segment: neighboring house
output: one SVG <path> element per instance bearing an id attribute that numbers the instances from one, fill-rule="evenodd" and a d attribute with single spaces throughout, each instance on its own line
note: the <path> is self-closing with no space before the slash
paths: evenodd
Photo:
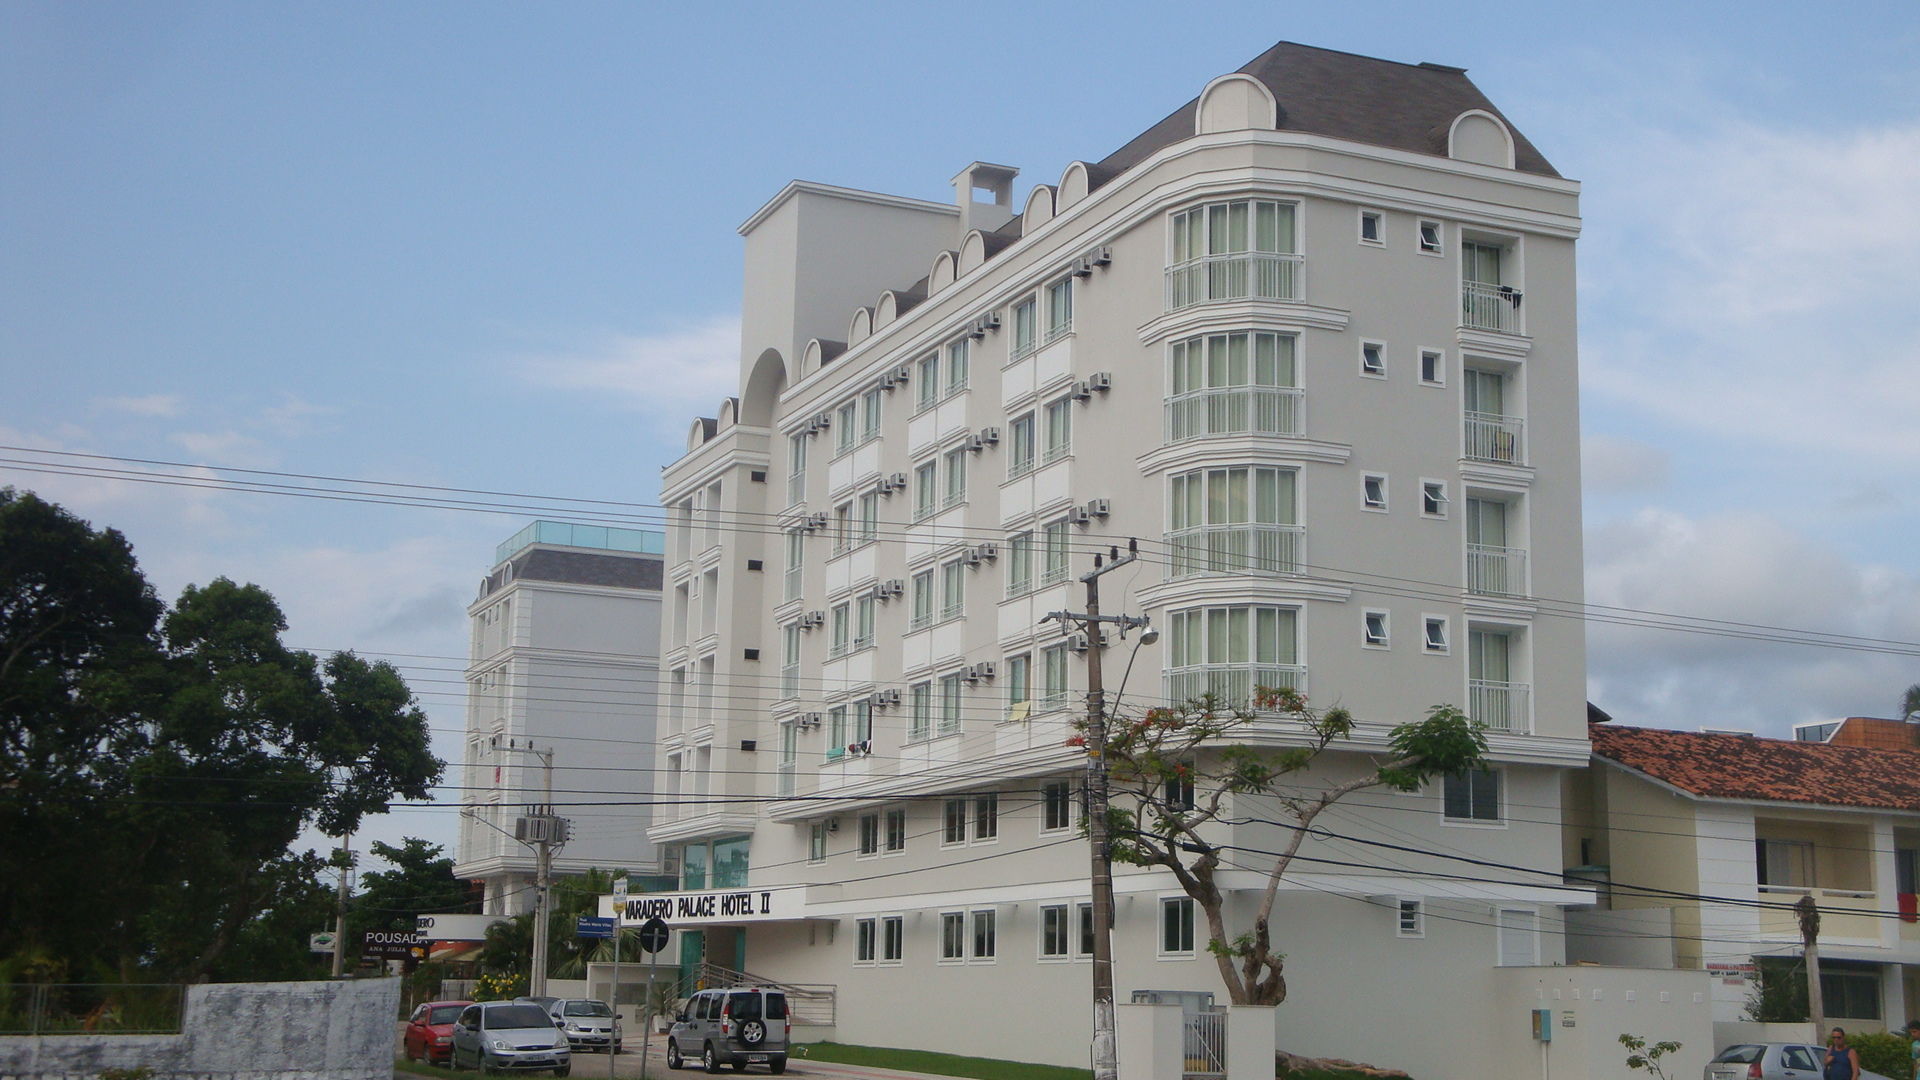
<path id="1" fill-rule="evenodd" d="M 1569 944 L 1570 960 L 1660 962 L 1647 948 L 1666 949 L 1672 966 L 1713 971 L 1716 1023 L 1744 1020 L 1751 988 L 1746 972 L 1757 957 L 1798 957 L 1802 951 L 1796 917 L 1786 907 L 1811 894 L 1822 908 L 1821 948 L 1827 1015 L 1848 1028 L 1896 1028 L 1920 1008 L 1920 922 L 1914 914 L 1920 869 L 1920 751 L 1628 727 L 1608 723 L 1593 726 L 1593 769 L 1567 775 L 1567 857 L 1576 875 L 1605 885 L 1603 911 L 1569 918 L 1585 931 Z"/>
<path id="2" fill-rule="evenodd" d="M 1254 685 L 1292 685 L 1364 719 L 1353 746 L 1379 753 L 1388 726 L 1452 702 L 1488 725 L 1494 768 L 1413 794 L 1365 793 L 1325 819 L 1275 913 L 1293 992 L 1276 1021 L 1288 1050 L 1367 1056 L 1436 1078 L 1494 1075 L 1487 1047 L 1526 1034 L 1525 1019 L 1487 1014 L 1496 968 L 1560 962 L 1559 906 L 1593 899 L 1558 882 L 1561 773 L 1588 761 L 1581 622 L 1541 615 L 1534 598 L 1583 596 L 1575 316 L 1578 185 L 1561 177 L 1456 67 L 1404 64 L 1281 43 L 1099 162 L 1078 162 L 1016 203 L 1013 168 L 975 161 L 955 176 L 956 206 L 795 181 L 746 221 L 740 395 L 690 426 L 686 455 L 663 474 L 669 529 L 661 748 L 664 800 L 651 832 L 688 890 L 733 890 L 723 906 L 675 909 L 682 959 L 792 983 L 833 985 L 841 1040 L 1084 1065 L 1090 1028 L 1087 855 L 1077 812 L 1084 754 L 1065 744 L 1083 707 L 1089 644 L 1042 617 L 1082 607 L 1093 554 L 1140 537 L 1142 561 L 1106 579 L 1105 611 L 1150 616 L 1160 640 L 1109 644 L 1105 683 L 1126 710 L 1209 692 L 1244 702 Z M 1225 1000 L 1203 924 L 1168 875 L 1118 871 L 1117 994 Z M 1246 823 L 1221 836 L 1249 852 L 1226 880 L 1236 929 L 1245 929 L 1263 859 L 1288 838 L 1249 800 Z M 1362 845 L 1347 836 L 1531 867 L 1521 875 Z M 940 1021 L 998 999 L 1051 1004 L 998 1013 L 989 1033 Z M 1298 729 L 1269 719 L 1255 737 L 1275 747 L 1298 741 Z M 1315 784 L 1358 764 L 1335 754 Z"/>
<path id="3" fill-rule="evenodd" d="M 1847 717 L 1838 720 L 1802 723 L 1794 726 L 1793 732 L 1795 740 L 1892 749 L 1920 749 L 1920 722 L 1868 717 Z"/>
<path id="4" fill-rule="evenodd" d="M 646 789 L 654 761 L 663 543 L 663 533 L 538 521 L 502 543 L 469 611 L 472 631 L 467 678 L 469 698 L 461 800 L 464 808 L 454 875 L 485 882 L 487 914 L 515 914 L 532 908 L 535 853 L 513 837 L 516 819 L 547 799 L 541 759 L 511 746 L 553 751 L 553 811 L 571 821 L 571 837 L 554 858 L 555 876 L 598 869 L 653 873 L 659 858 L 646 836 L 647 807 L 634 805 L 607 806 L 625 792 Z"/>

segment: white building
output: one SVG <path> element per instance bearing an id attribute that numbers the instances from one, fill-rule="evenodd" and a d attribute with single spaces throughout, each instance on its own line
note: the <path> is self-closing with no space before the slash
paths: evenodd
<path id="1" fill-rule="evenodd" d="M 654 765 L 663 541 L 661 532 L 538 521 L 503 543 L 469 610 L 471 629 L 462 821 L 454 874 L 486 883 L 486 913 L 513 914 L 532 909 L 535 853 L 512 837 L 516 819 L 547 800 L 547 775 L 538 756 L 515 747 L 552 752 L 553 811 L 571 821 L 572 835 L 553 860 L 555 876 L 597 869 L 654 873 L 659 857 L 645 834 L 649 820 L 645 805 L 613 805 L 646 788 Z"/>
<path id="2" fill-rule="evenodd" d="M 1142 562 L 1104 580 L 1106 611 L 1150 616 L 1160 641 L 1107 647 L 1109 693 L 1130 665 L 1122 708 L 1284 683 L 1362 718 L 1356 748 L 1379 751 L 1388 728 L 1442 702 L 1465 706 L 1488 725 L 1495 770 L 1414 795 L 1366 793 L 1321 821 L 1333 833 L 1288 880 L 1276 920 L 1293 993 L 1278 1013 L 1280 1046 L 1414 1068 L 1423 1078 L 1497 1075 L 1492 1046 L 1527 1033 L 1527 1017 L 1489 1017 L 1498 968 L 1561 961 L 1560 907 L 1592 896 L 1559 886 L 1561 773 L 1588 761 L 1582 623 L 1546 614 L 1536 597 L 1579 601 L 1582 584 L 1574 263 L 1578 194 L 1455 67 L 1403 64 L 1281 43 L 1113 153 L 1014 199 L 1015 168 L 975 162 L 955 176 L 955 206 L 794 181 L 746 221 L 741 394 L 692 426 L 686 455 L 664 473 L 670 507 L 661 753 L 671 797 L 651 832 L 689 889 L 753 889 L 757 907 L 682 920 L 682 959 L 835 990 L 838 1039 L 1083 1065 L 1090 1032 L 1086 852 L 1073 811 L 1084 757 L 1065 743 L 1085 692 L 1085 654 L 1043 615 L 1081 606 L 1093 554 L 1141 538 Z M 1117 998 L 1148 991 L 1225 995 L 1186 902 L 1167 875 L 1117 869 Z M 1520 874 L 1358 844 L 1348 836 L 1538 869 Z M 1240 925 L 1261 877 L 1256 859 L 1226 881 Z M 1286 834 L 1256 820 L 1223 841 L 1272 851 Z M 943 1021 L 1005 1001 L 990 1028 Z M 1299 733 L 1274 720 L 1259 737 L 1282 746 Z"/>

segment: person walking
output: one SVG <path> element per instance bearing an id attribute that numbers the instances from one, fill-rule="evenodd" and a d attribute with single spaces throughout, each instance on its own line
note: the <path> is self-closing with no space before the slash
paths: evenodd
<path id="1" fill-rule="evenodd" d="M 1910 1042 L 1910 1073 L 1914 1080 L 1920 1080 L 1920 1019 L 1914 1019 L 1907 1024 L 1907 1035 Z"/>
<path id="2" fill-rule="evenodd" d="M 1859 1080 L 1861 1072 L 1857 1051 L 1848 1046 L 1844 1029 L 1836 1027 L 1831 1031 L 1826 1047 L 1826 1060 L 1822 1075 L 1823 1080 Z"/>

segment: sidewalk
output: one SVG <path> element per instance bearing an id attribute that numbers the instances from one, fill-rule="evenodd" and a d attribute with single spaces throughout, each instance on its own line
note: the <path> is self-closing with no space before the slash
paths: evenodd
<path id="1" fill-rule="evenodd" d="M 811 1080 L 954 1080 L 930 1074 L 859 1065 L 808 1061 L 802 1054 L 791 1055 L 785 1076 L 807 1078 Z M 681 1071 L 669 1070 L 665 1064 L 665 1036 L 653 1035 L 647 1041 L 646 1077 L 653 1080 L 704 1075 L 696 1063 Z M 641 1077 L 641 1048 L 638 1040 L 628 1035 L 622 1052 L 614 1058 L 613 1076 L 619 1080 L 631 1080 Z M 597 1053 L 575 1053 L 572 1059 L 571 1080 L 593 1080 L 608 1076 L 608 1062 L 605 1055 Z M 751 1067 L 744 1073 L 735 1073 L 730 1069 L 723 1070 L 723 1075 L 765 1077 L 769 1075 L 763 1067 Z"/>

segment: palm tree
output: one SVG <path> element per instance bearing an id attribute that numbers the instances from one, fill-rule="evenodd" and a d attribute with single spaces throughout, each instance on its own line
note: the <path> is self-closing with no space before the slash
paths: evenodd
<path id="1" fill-rule="evenodd" d="M 1899 716 L 1904 721 L 1920 721 L 1920 682 L 1908 687 L 1903 693 L 1899 707 Z"/>

